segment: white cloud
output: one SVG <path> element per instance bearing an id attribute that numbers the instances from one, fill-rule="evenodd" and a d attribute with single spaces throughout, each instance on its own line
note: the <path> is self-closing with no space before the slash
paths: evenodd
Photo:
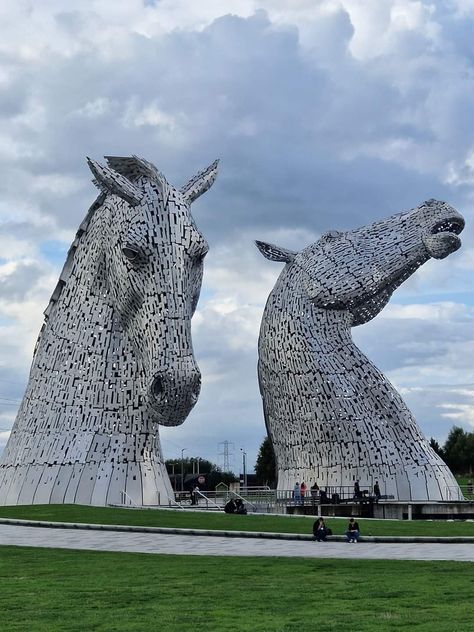
<path id="1" fill-rule="evenodd" d="M 95 194 L 83 156 L 137 153 L 154 162 L 177 186 L 218 156 L 222 158 L 220 176 L 212 190 L 194 205 L 193 216 L 212 246 L 206 262 L 202 297 L 193 327 L 195 347 L 204 377 L 202 396 L 188 421 L 180 428 L 163 431 L 167 456 L 185 445 L 215 460 L 218 442 L 227 438 L 247 447 L 251 464 L 264 431 L 255 367 L 259 323 L 265 301 L 282 267 L 264 260 L 251 241 L 258 238 L 298 251 L 328 229 L 349 229 L 415 205 L 430 197 L 445 199 L 461 210 L 468 220 L 461 251 L 445 260 L 429 262 L 395 293 L 392 303 L 370 324 L 353 332 L 356 340 L 402 390 L 426 431 L 444 437 L 455 414 L 457 423 L 471 424 L 469 404 L 459 385 L 473 382 L 472 273 L 474 257 L 472 176 L 474 81 L 470 31 L 472 4 L 466 0 L 442 4 L 415 0 L 296 0 L 290 3 L 285 0 L 164 0 L 154 3 L 87 0 L 67 3 L 50 0 L 35 4 L 9 1 L 0 6 L 3 34 L 0 44 L 0 215 L 0 280 L 5 280 L 0 301 L 0 351 L 5 370 L 10 364 L 19 382 L 10 389 L 18 399 L 46 304 L 62 263 L 43 250 L 54 239 L 67 247 Z M 441 379 L 448 385 L 438 396 L 431 388 Z M 11 387 L 0 382 L 3 395 Z"/>
<path id="2" fill-rule="evenodd" d="M 470 426 L 474 427 L 474 401 L 469 404 L 451 403 L 447 403 L 439 404 L 438 407 L 444 410 L 451 411 L 442 413 L 442 417 L 454 420 L 457 422 L 461 421 L 465 423 L 467 422 Z"/>
<path id="3" fill-rule="evenodd" d="M 449 323 L 460 317 L 467 316 L 469 319 L 474 318 L 474 310 L 453 302 L 442 302 L 444 303 L 426 304 L 418 304 L 414 303 L 408 305 L 390 304 L 381 312 L 381 317 L 391 319 L 416 319 L 425 320 L 429 322 L 438 321 L 443 321 Z"/>
<path id="4" fill-rule="evenodd" d="M 89 101 L 84 105 L 72 113 L 87 118 L 95 119 L 104 117 L 106 115 L 111 115 L 114 105 L 110 99 L 106 97 L 102 97 L 98 96 L 98 97 L 91 101 Z"/>

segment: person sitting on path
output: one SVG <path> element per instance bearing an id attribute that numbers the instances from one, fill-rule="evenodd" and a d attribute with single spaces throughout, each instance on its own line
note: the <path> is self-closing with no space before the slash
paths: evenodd
<path id="1" fill-rule="evenodd" d="M 226 504 L 224 508 L 225 513 L 235 513 L 236 511 L 236 504 L 233 498 L 231 498 Z"/>
<path id="2" fill-rule="evenodd" d="M 322 517 L 320 517 L 313 523 L 313 534 L 316 541 L 321 542 L 326 540 L 328 534 L 328 530 Z"/>
<path id="3" fill-rule="evenodd" d="M 359 539 L 360 533 L 358 522 L 351 516 L 348 526 L 348 528 L 345 534 L 346 536 L 346 542 L 357 543 Z"/>
<path id="4" fill-rule="evenodd" d="M 240 499 L 238 499 L 235 501 L 236 507 L 235 513 L 243 515 L 245 515 L 247 514 L 247 510 L 243 503 L 244 502 Z"/>

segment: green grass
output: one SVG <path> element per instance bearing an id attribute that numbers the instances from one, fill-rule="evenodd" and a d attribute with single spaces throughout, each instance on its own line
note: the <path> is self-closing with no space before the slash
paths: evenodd
<path id="1" fill-rule="evenodd" d="M 302 632 L 414 630 L 418 632 L 468 632 L 474 630 L 474 579 L 471 563 L 441 562 L 294 559 L 278 558 L 250 558 L 175 556 L 2 547 L 0 551 L 0 604 L 2 632 L 139 632 L 160 630 L 164 632 L 202 631 L 211 632 Z"/>
<path id="2" fill-rule="evenodd" d="M 173 510 L 134 510 L 73 505 L 33 505 L 33 506 L 0 507 L 0 517 L 66 522 L 131 525 L 140 526 L 158 526 L 180 528 L 214 529 L 279 532 L 286 533 L 311 533 L 313 519 L 301 517 L 290 517 L 256 514 L 243 516 L 209 512 Z M 457 536 L 466 535 L 474 536 L 474 522 L 417 521 L 367 520 L 359 519 L 362 535 L 416 535 Z M 326 522 L 335 534 L 343 534 L 346 528 L 347 520 L 329 518 Z"/>

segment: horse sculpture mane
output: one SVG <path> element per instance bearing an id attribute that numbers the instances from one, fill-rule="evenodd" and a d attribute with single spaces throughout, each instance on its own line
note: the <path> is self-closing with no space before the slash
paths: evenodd
<path id="1" fill-rule="evenodd" d="M 459 234 L 464 226 L 464 219 L 447 203 L 430 200 L 415 209 L 346 233 L 331 231 L 299 253 L 258 241 L 257 246 L 266 258 L 286 264 L 267 302 L 260 331 L 258 372 L 267 429 L 274 448 L 278 474 L 278 489 L 292 490 L 296 482 L 317 483 L 339 493 L 343 487 L 352 489 L 355 481 L 371 489 L 377 480 L 382 493 L 400 500 L 452 500 L 460 497 L 460 490 L 449 469 L 429 445 L 401 397 L 389 382 L 352 341 L 350 328 L 374 318 L 386 304 L 394 290 L 430 258 L 442 259 L 460 247 Z"/>
<path id="2" fill-rule="evenodd" d="M 135 156 L 129 157 L 107 157 L 107 167 L 88 159 L 96 186 L 102 191 L 88 211 L 69 250 L 65 264 L 45 312 L 45 321 L 36 345 L 28 385 L 0 465 L 0 504 L 15 504 L 71 502 L 100 505 L 130 501 L 138 505 L 167 503 L 172 490 L 162 458 L 157 426 L 181 424 L 198 399 L 201 377 L 193 355 L 190 322 L 198 300 L 202 278 L 203 260 L 208 248 L 190 213 L 190 203 L 211 186 L 217 174 L 217 161 L 195 176 L 179 190 L 171 186 L 153 164 Z"/>

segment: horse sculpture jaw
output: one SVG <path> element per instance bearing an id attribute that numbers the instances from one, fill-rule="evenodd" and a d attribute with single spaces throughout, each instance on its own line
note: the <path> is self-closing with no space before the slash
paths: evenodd
<path id="1" fill-rule="evenodd" d="M 460 216 L 456 217 L 451 217 L 436 223 L 432 229 L 430 234 L 423 237 L 423 243 L 430 257 L 437 259 L 442 259 L 459 249 L 461 245 L 461 241 L 458 236 L 464 227 L 464 220 Z"/>

